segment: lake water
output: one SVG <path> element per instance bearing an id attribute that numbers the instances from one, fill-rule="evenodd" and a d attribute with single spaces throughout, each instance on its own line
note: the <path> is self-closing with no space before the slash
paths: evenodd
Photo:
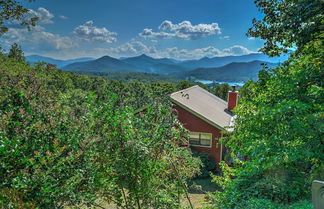
<path id="1" fill-rule="evenodd" d="M 228 83 L 230 86 L 243 86 L 244 84 L 244 82 L 228 82 L 220 81 L 204 80 L 200 80 L 196 81 L 204 84 L 210 84 L 214 82 L 220 84 Z"/>

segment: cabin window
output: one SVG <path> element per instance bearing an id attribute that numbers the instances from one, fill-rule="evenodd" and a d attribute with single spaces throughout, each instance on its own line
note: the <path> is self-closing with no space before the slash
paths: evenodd
<path id="1" fill-rule="evenodd" d="M 212 134 L 210 133 L 191 132 L 190 131 L 190 135 L 189 144 L 193 146 L 200 146 L 207 147 L 211 147 L 212 141 Z"/>

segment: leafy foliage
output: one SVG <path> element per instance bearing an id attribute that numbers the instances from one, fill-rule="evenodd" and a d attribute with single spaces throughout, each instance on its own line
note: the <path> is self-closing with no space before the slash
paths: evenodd
<path id="1" fill-rule="evenodd" d="M 17 43 L 14 43 L 11 47 L 9 51 L 8 56 L 10 58 L 16 59 L 19 62 L 24 62 L 26 61 L 24 55 L 24 53 L 21 48 Z"/>
<path id="2" fill-rule="evenodd" d="M 271 56 L 277 56 L 283 52 L 288 52 L 289 48 L 297 47 L 297 49 L 301 49 L 308 43 L 311 41 L 319 38 L 319 34 L 322 32 L 324 3 L 320 0 L 254 0 L 255 4 L 264 15 L 262 20 L 253 19 L 253 27 L 249 29 L 247 34 L 254 37 L 258 37 L 266 41 L 261 51 L 262 52 Z"/>
<path id="3" fill-rule="evenodd" d="M 201 165 L 200 171 L 199 175 L 196 176 L 196 178 L 206 178 L 210 177 L 211 173 L 215 173 L 216 171 L 216 163 L 213 161 L 211 161 L 208 154 L 200 152 L 193 150 L 192 151 L 192 155 L 195 157 L 200 159 L 202 164 Z"/>
<path id="4" fill-rule="evenodd" d="M 265 40 L 281 40 L 287 43 L 286 47 L 293 43 L 291 39 L 286 37 L 289 33 L 297 42 L 298 50 L 289 59 L 286 63 L 274 69 L 265 69 L 260 71 L 258 82 L 249 81 L 242 89 L 244 93 L 240 100 L 240 104 L 235 110 L 237 117 L 235 124 L 235 130 L 223 142 L 231 149 L 233 158 L 239 154 L 245 156 L 248 160 L 243 162 L 236 158 L 233 169 L 223 164 L 223 176 L 213 178 L 215 182 L 223 187 L 224 192 L 217 192 L 213 196 L 212 204 L 216 207 L 223 208 L 248 208 L 254 205 L 264 205 L 264 208 L 280 208 L 282 204 L 289 208 L 286 204 L 299 205 L 295 201 L 310 200 L 310 186 L 313 179 L 324 179 L 323 132 L 323 104 L 324 98 L 323 79 L 324 75 L 323 68 L 323 33 L 318 33 L 317 29 L 310 30 L 306 37 L 303 31 L 297 32 L 288 27 L 285 31 L 282 24 L 300 24 L 299 20 L 305 20 L 304 14 L 296 13 L 296 17 L 291 16 L 291 12 L 299 5 L 306 3 L 315 19 L 319 17 L 316 9 L 321 3 L 314 1 L 256 1 L 258 6 L 265 10 L 265 28 L 254 22 L 254 27 L 258 28 L 260 34 L 268 33 L 270 38 Z M 269 49 L 267 44 L 264 49 L 270 54 L 280 49 L 275 47 Z M 310 208 L 309 204 L 304 204 L 301 208 Z M 277 36 L 271 33 L 279 30 Z M 311 16 L 306 12 L 305 16 Z M 279 20 L 273 20 L 276 16 Z"/>
<path id="5" fill-rule="evenodd" d="M 6 208 L 60 208 L 67 206 L 93 205 L 97 199 L 103 199 L 122 208 L 150 208 L 180 208 L 180 200 L 186 193 L 186 181 L 198 172 L 200 165 L 199 160 L 192 157 L 188 149 L 176 145 L 186 139 L 187 133 L 172 115 L 167 101 L 157 99 L 176 88 L 176 84 L 160 83 L 148 84 L 151 89 L 139 82 L 110 81 L 100 77 L 88 77 L 60 71 L 44 63 L 32 67 L 27 64 L 5 56 L 0 56 L 0 182 L 0 204 Z M 134 114 L 135 110 L 145 104 L 151 104 L 144 114 Z M 155 94 L 156 102 L 150 96 Z"/>
<path id="6" fill-rule="evenodd" d="M 13 22 L 14 21 L 15 21 L 21 25 L 30 28 L 34 26 L 39 18 L 39 17 L 24 18 L 26 17 L 24 16 L 28 13 L 28 9 L 23 7 L 20 3 L 14 0 L 4 0 L 0 1 L 0 35 L 2 35 L 8 31 L 8 27 L 4 25 L 9 21 Z M 29 0 L 27 1 L 31 2 L 34 0 Z"/>

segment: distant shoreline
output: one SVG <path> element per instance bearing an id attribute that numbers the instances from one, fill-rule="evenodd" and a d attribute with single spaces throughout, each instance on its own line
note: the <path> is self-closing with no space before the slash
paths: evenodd
<path id="1" fill-rule="evenodd" d="M 195 82 L 199 82 L 203 84 L 210 84 L 214 83 L 221 84 L 227 83 L 231 86 L 243 86 L 245 82 L 234 82 L 220 81 L 204 80 L 198 80 Z"/>

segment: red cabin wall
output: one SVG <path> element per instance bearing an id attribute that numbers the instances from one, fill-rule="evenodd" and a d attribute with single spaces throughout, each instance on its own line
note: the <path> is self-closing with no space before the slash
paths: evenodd
<path id="1" fill-rule="evenodd" d="M 220 130 L 194 115 L 188 111 L 177 105 L 173 106 L 177 111 L 178 120 L 183 124 L 186 129 L 193 132 L 197 132 L 212 133 L 212 144 L 211 148 L 204 147 L 190 146 L 190 148 L 198 151 L 199 152 L 203 152 L 208 154 L 212 160 L 218 163 L 221 161 L 220 156 L 221 148 L 221 144 L 219 143 L 217 147 L 218 140 L 221 136 Z"/>

